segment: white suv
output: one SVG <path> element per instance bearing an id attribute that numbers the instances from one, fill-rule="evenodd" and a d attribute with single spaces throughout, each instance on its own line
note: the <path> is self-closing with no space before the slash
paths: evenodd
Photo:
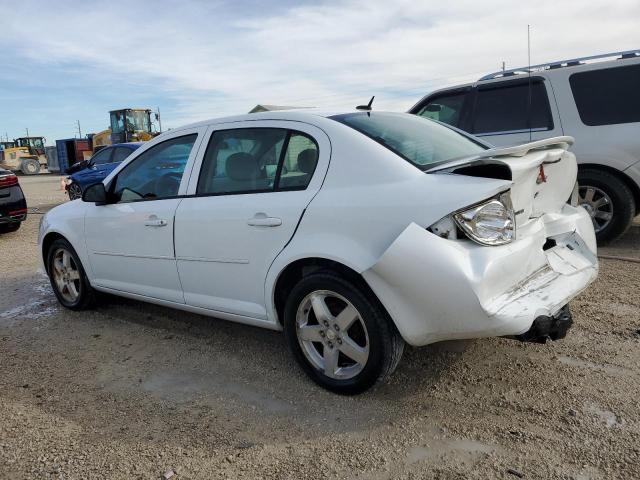
<path id="1" fill-rule="evenodd" d="M 624 233 L 640 210 L 640 49 L 562 61 L 494 73 L 483 77 L 475 83 L 451 87 L 433 92 L 419 101 L 409 112 L 444 122 L 471 133 L 496 146 L 508 146 L 561 135 L 569 135 L 575 138 L 573 149 L 579 165 L 580 203 L 591 215 L 598 240 L 604 242 L 615 239 Z"/>

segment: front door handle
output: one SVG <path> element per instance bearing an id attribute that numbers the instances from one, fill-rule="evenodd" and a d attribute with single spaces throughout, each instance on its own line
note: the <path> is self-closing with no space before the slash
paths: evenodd
<path id="1" fill-rule="evenodd" d="M 145 226 L 156 227 L 160 227 L 167 226 L 168 222 L 167 221 L 163 219 L 159 219 L 156 215 L 152 215 L 144 222 Z"/>
<path id="2" fill-rule="evenodd" d="M 264 227 L 274 227 L 282 225 L 282 219 L 280 218 L 267 216 L 265 213 L 257 213 L 254 217 L 249 219 L 246 223 L 251 226 Z"/>

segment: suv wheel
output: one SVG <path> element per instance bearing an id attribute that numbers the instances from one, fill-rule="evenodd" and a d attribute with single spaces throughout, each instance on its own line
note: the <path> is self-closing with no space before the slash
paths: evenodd
<path id="1" fill-rule="evenodd" d="M 627 184 L 615 175 L 607 171 L 594 169 L 585 169 L 578 172 L 579 194 L 578 204 L 585 208 L 590 215 L 592 219 L 598 242 L 605 243 L 616 239 L 625 233 L 630 226 L 635 214 L 635 203 L 633 194 Z"/>
<path id="2" fill-rule="evenodd" d="M 305 277 L 293 288 L 286 303 L 284 319 L 285 335 L 289 346 L 299 364 L 314 381 L 326 389 L 343 394 L 355 394 L 365 391 L 379 380 L 391 374 L 400 360 L 404 346 L 404 342 L 386 312 L 376 299 L 372 299 L 364 293 L 363 289 L 331 272 L 318 272 Z"/>
<path id="3" fill-rule="evenodd" d="M 81 310 L 89 308 L 93 305 L 95 296 L 80 260 L 75 251 L 69 242 L 63 239 L 58 239 L 53 242 L 48 251 L 47 258 L 47 270 L 53 290 L 59 302 L 65 307 L 74 310 Z"/>

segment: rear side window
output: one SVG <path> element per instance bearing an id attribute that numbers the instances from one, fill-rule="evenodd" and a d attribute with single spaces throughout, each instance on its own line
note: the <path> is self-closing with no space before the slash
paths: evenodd
<path id="1" fill-rule="evenodd" d="M 543 81 L 531 81 L 531 90 L 528 82 L 520 82 L 509 85 L 479 87 L 477 91 L 471 131 L 475 134 L 481 134 L 485 135 L 515 133 L 528 130 L 541 131 L 553 129 L 553 122 L 545 86 Z M 531 102 L 528 101 L 531 95 Z"/>
<path id="2" fill-rule="evenodd" d="M 640 122 L 640 64 L 582 72 L 571 75 L 569 81 L 578 111 L 583 124 L 590 126 L 595 126 L 636 122 Z"/>
<path id="3" fill-rule="evenodd" d="M 113 155 L 111 162 L 121 162 L 127 158 L 127 157 L 134 151 L 130 149 L 125 147 L 117 147 Z"/>
<path id="4" fill-rule="evenodd" d="M 91 157 L 91 162 L 95 165 L 100 165 L 105 164 L 110 162 L 111 156 L 113 152 L 113 149 L 103 149 Z"/>
<path id="5" fill-rule="evenodd" d="M 316 166 L 318 157 L 318 149 L 315 141 L 303 133 L 276 128 L 243 128 L 217 131 L 212 134 L 203 162 L 197 188 L 197 194 L 212 195 L 267 192 L 281 190 L 305 189 L 309 183 Z"/>
<path id="6" fill-rule="evenodd" d="M 417 115 L 446 123 L 453 126 L 459 127 L 461 119 L 463 107 L 468 94 L 467 92 L 459 92 L 449 94 L 439 95 L 433 98 L 429 99 L 428 103 L 415 112 Z"/>

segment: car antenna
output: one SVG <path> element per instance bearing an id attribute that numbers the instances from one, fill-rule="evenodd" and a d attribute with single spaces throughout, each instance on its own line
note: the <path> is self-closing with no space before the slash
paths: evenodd
<path id="1" fill-rule="evenodd" d="M 375 96 L 372 96 L 368 104 L 366 105 L 360 105 L 356 107 L 356 110 L 371 111 L 372 109 L 372 104 L 374 100 Z"/>

